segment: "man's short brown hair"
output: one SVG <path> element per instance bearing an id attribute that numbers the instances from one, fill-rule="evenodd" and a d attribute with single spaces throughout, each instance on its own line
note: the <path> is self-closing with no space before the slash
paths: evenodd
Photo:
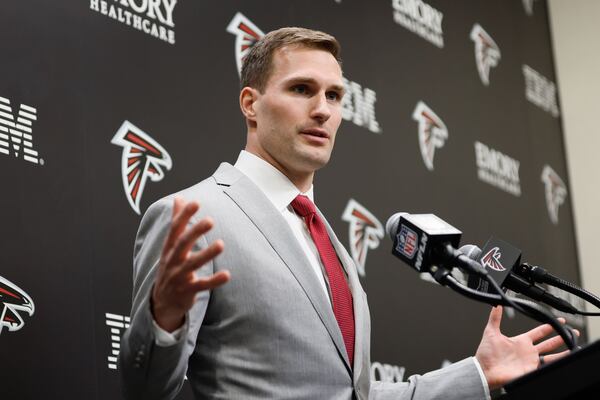
<path id="1" fill-rule="evenodd" d="M 248 86 L 263 92 L 265 88 L 272 69 L 272 65 L 273 55 L 276 50 L 285 46 L 296 45 L 327 51 L 333 55 L 341 66 L 341 60 L 340 55 L 341 47 L 338 41 L 333 36 L 323 32 L 299 27 L 285 27 L 268 33 L 255 44 L 248 53 L 244 60 L 241 73 L 241 88 Z"/>

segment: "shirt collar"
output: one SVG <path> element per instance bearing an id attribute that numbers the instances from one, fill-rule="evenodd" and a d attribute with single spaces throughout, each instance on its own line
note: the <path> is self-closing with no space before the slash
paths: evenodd
<path id="1" fill-rule="evenodd" d="M 287 208 L 294 198 L 299 194 L 307 196 L 310 200 L 314 202 L 314 188 L 312 184 L 310 188 L 306 193 L 301 193 L 295 185 L 280 171 L 268 162 L 257 156 L 242 149 L 234 166 L 251 180 L 266 196 L 280 212 Z"/>

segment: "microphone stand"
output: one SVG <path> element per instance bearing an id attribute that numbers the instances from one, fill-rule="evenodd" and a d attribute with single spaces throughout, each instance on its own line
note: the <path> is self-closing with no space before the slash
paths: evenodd
<path id="1" fill-rule="evenodd" d="M 550 324 L 563 340 L 569 350 L 575 350 L 577 347 L 574 340 L 575 336 L 572 331 L 568 329 L 549 313 L 535 303 L 525 300 L 506 296 L 492 277 L 486 274 L 486 280 L 498 291 L 499 289 L 499 294 L 491 294 L 478 291 L 470 288 L 461 283 L 451 274 L 449 269 L 442 267 L 432 268 L 431 272 L 437 282 L 444 286 L 447 286 L 458 293 L 469 298 L 495 306 L 498 305 L 505 305 L 516 309 L 525 315 L 538 321 L 538 322 Z"/>
<path id="2" fill-rule="evenodd" d="M 555 276 L 541 267 L 536 266 L 525 263 L 517 269 L 518 274 L 524 276 L 528 279 L 534 282 L 543 283 L 564 290 L 590 303 L 600 309 L 600 298 L 592 293 L 570 282 Z M 577 314 L 589 316 L 598 316 L 600 313 L 596 312 L 587 312 L 578 310 Z"/>

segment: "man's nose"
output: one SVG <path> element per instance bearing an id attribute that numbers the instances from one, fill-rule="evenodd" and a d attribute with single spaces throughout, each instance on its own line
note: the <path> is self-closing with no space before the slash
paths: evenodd
<path id="1" fill-rule="evenodd" d="M 320 121 L 321 122 L 325 122 L 330 118 L 331 114 L 330 105 L 327 99 L 324 93 L 314 97 L 311 112 L 311 117 Z"/>

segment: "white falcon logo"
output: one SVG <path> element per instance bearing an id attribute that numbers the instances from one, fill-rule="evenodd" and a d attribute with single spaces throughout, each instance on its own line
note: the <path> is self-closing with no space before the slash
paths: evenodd
<path id="1" fill-rule="evenodd" d="M 501 258 L 501 253 L 499 247 L 494 247 L 489 251 L 481 258 L 481 262 L 483 266 L 500 272 L 507 270 L 502 264 L 500 260 Z"/>
<path id="2" fill-rule="evenodd" d="M 364 207 L 353 199 L 350 199 L 342 215 L 342 220 L 349 222 L 349 233 L 350 251 L 360 276 L 365 276 L 365 266 L 368 249 L 374 249 L 378 247 L 381 239 L 384 237 L 384 230 L 380 221 Z"/>
<path id="3" fill-rule="evenodd" d="M 433 161 L 435 149 L 443 147 L 448 137 L 448 131 L 442 120 L 424 102 L 419 101 L 414 109 L 412 118 L 419 123 L 418 132 L 419 144 L 423 160 L 427 168 L 431 171 L 434 169 Z"/>
<path id="4" fill-rule="evenodd" d="M 491 67 L 497 66 L 501 56 L 500 49 L 488 33 L 478 24 L 474 24 L 469 37 L 475 42 L 475 56 L 478 72 L 482 82 L 485 86 L 489 85 L 489 75 Z"/>
<path id="5" fill-rule="evenodd" d="M 555 171 L 548 165 L 545 165 L 542 172 L 541 179 L 545 186 L 545 193 L 547 208 L 551 222 L 556 225 L 558 222 L 558 216 L 559 206 L 563 204 L 567 195 L 567 189 L 565 184 Z"/>
<path id="6" fill-rule="evenodd" d="M 9 331 L 19 331 L 25 324 L 21 313 L 25 313 L 31 316 L 34 314 L 35 308 L 34 302 L 28 294 L 13 283 L 0 276 L 0 334 L 5 327 Z"/>
<path id="7" fill-rule="evenodd" d="M 238 73 L 241 74 L 243 61 L 252 46 L 265 35 L 259 28 L 240 12 L 237 12 L 225 30 L 230 33 L 236 35 L 235 48 L 235 54 Z"/>
<path id="8" fill-rule="evenodd" d="M 110 143 L 123 147 L 121 166 L 122 180 L 126 196 L 131 206 L 136 213 L 140 215 L 140 201 L 148 178 L 155 182 L 162 180 L 164 176 L 163 167 L 169 171 L 172 166 L 172 160 L 166 150 L 146 133 L 128 121 L 124 121 Z"/>

